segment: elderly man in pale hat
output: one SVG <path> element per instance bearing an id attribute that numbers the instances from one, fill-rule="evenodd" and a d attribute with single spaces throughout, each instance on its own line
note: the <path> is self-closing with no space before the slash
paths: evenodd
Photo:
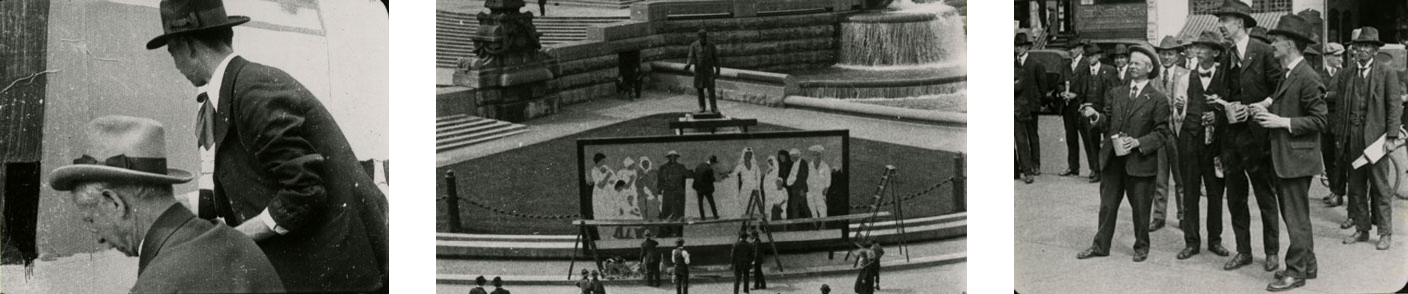
<path id="1" fill-rule="evenodd" d="M 1314 26 L 1298 15 L 1284 15 L 1278 22 L 1276 28 L 1267 33 L 1273 42 L 1274 53 L 1281 65 L 1288 70 L 1284 82 L 1269 103 L 1257 103 L 1252 106 L 1260 109 L 1255 118 L 1256 123 L 1269 130 L 1271 161 L 1274 169 L 1276 198 L 1290 241 L 1285 258 L 1285 270 L 1274 273 L 1275 281 L 1267 286 L 1267 291 L 1283 291 L 1303 286 L 1306 280 L 1317 277 L 1318 268 L 1314 250 L 1314 240 L 1308 207 L 1308 193 L 1312 177 L 1324 171 L 1319 149 L 1320 131 L 1326 127 L 1326 108 L 1323 100 L 1324 88 L 1317 73 L 1304 61 L 1303 52 L 1305 48 L 1316 43 L 1310 36 L 1314 35 Z"/>
<path id="2" fill-rule="evenodd" d="M 197 88 L 194 138 L 201 161 L 197 215 L 209 219 L 221 218 L 257 243 L 277 269 L 288 290 L 296 292 L 371 292 L 385 289 L 389 281 L 387 199 L 363 168 L 336 120 L 316 96 L 291 75 L 282 70 L 246 60 L 233 49 L 234 27 L 250 21 L 249 17 L 227 15 L 221 0 L 163 0 L 160 4 L 160 22 L 163 32 L 146 43 L 145 49 L 166 48 L 176 69 Z"/>
<path id="3" fill-rule="evenodd" d="M 221 224 L 199 219 L 173 197 L 172 184 L 189 182 L 194 176 L 183 170 L 167 168 L 164 131 L 161 124 L 149 119 L 118 116 L 96 118 L 85 126 L 86 138 L 83 154 L 70 165 L 55 169 L 49 176 L 50 184 L 55 190 L 68 192 L 83 221 L 89 225 L 101 244 L 116 249 L 128 256 L 139 256 L 138 276 L 131 293 L 229 293 L 284 292 L 283 283 L 272 265 L 254 241 L 234 230 Z"/>
<path id="4" fill-rule="evenodd" d="M 1391 193 L 1393 188 L 1375 184 L 1378 175 L 1375 166 L 1379 164 L 1393 164 L 1389 161 L 1369 162 L 1355 162 L 1371 148 L 1376 147 L 1387 153 L 1401 146 L 1400 130 L 1403 107 L 1399 97 L 1403 92 L 1399 84 L 1396 70 L 1391 65 L 1374 59 L 1383 43 L 1379 40 L 1378 31 L 1371 26 L 1354 30 L 1349 50 L 1354 66 L 1335 77 L 1328 86 L 1326 100 L 1335 101 L 1340 108 L 1330 124 L 1335 131 L 1340 148 L 1336 161 L 1347 164 L 1338 170 L 1347 182 L 1349 214 L 1354 223 L 1355 232 L 1342 242 L 1348 244 L 1369 240 L 1369 231 L 1374 225 L 1378 225 L 1379 242 L 1376 249 L 1383 250 L 1389 249 L 1392 230 L 1392 217 Z M 1384 140 L 1382 146 L 1374 145 L 1375 141 Z"/>
<path id="5" fill-rule="evenodd" d="M 1111 135 L 1103 140 L 1100 156 L 1103 174 L 1100 190 L 1100 207 L 1097 232 L 1091 246 L 1077 255 L 1078 259 L 1108 256 L 1121 202 L 1127 197 L 1130 203 L 1136 240 L 1133 247 L 1133 262 L 1142 262 L 1146 260 L 1150 249 L 1149 232 L 1149 219 L 1150 201 L 1157 169 L 1157 156 L 1170 137 L 1168 122 L 1170 109 L 1166 95 L 1156 90 L 1151 80 L 1158 77 L 1159 62 L 1152 50 L 1144 47 L 1133 47 L 1129 69 L 1130 82 L 1116 87 L 1107 92 L 1104 119 L 1099 121 Z"/>
<path id="6" fill-rule="evenodd" d="M 1178 135 L 1186 113 L 1188 97 L 1187 90 L 1189 70 L 1177 64 L 1185 45 L 1172 36 L 1166 36 L 1156 48 L 1161 66 L 1156 70 L 1160 73 L 1154 88 L 1165 95 L 1170 105 L 1169 129 L 1174 136 Z M 1173 195 L 1178 221 L 1183 219 L 1182 191 L 1180 172 L 1176 166 L 1179 161 L 1179 154 L 1176 144 L 1168 144 L 1158 152 L 1158 174 L 1156 178 L 1150 227 L 1150 231 L 1157 231 L 1166 225 L 1169 195 Z M 1172 189 L 1169 188 L 1172 181 Z"/>

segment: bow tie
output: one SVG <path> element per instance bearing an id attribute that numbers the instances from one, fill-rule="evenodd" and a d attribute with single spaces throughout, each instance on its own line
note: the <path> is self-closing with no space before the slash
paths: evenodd
<path id="1" fill-rule="evenodd" d="M 1199 71 L 1198 73 L 1199 77 L 1204 78 L 1211 78 L 1212 76 L 1212 72 L 1207 72 Z"/>

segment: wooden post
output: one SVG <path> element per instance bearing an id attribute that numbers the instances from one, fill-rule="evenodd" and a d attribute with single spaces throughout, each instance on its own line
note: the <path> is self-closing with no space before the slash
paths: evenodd
<path id="1" fill-rule="evenodd" d="M 567 280 L 572 280 L 573 276 L 572 275 L 575 265 L 576 258 L 578 253 L 577 250 L 582 243 L 582 239 L 585 234 L 585 227 L 577 223 L 579 230 L 576 239 L 574 243 L 574 247 L 572 251 L 572 255 L 567 276 Z"/>
<path id="2" fill-rule="evenodd" d="M 952 194 L 954 198 L 955 206 L 958 212 L 966 212 L 966 175 L 965 162 L 966 162 L 964 153 L 957 153 L 954 157 L 954 175 L 952 181 Z"/>
<path id="3" fill-rule="evenodd" d="M 447 194 L 446 198 L 447 216 L 449 224 L 449 232 L 454 233 L 461 232 L 461 222 L 459 204 L 459 199 L 456 184 L 456 177 L 454 174 L 454 170 L 447 170 L 445 177 L 445 185 Z"/>

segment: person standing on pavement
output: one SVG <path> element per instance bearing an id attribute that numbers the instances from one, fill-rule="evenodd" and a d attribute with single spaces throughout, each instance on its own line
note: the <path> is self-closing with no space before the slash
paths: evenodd
<path id="1" fill-rule="evenodd" d="M 469 291 L 469 294 L 490 294 L 483 288 L 487 280 L 483 276 L 479 276 L 474 280 L 477 286 Z M 584 268 L 583 273 L 583 281 L 587 280 L 587 272 Z M 582 282 L 578 282 L 579 286 Z M 583 294 L 586 294 L 585 289 Z"/>
<path id="2" fill-rule="evenodd" d="M 1355 65 L 1352 71 L 1347 71 L 1335 78 L 1328 88 L 1326 99 L 1336 101 L 1340 108 L 1335 120 L 1331 124 L 1333 129 L 1338 129 L 1340 153 L 1336 160 L 1341 163 L 1350 163 L 1361 157 L 1374 142 L 1382 138 L 1384 153 L 1388 153 L 1402 144 L 1399 137 L 1403 107 L 1399 98 L 1403 92 L 1397 79 L 1396 71 L 1387 64 L 1375 61 L 1375 56 L 1383 44 L 1378 37 L 1378 31 L 1371 26 L 1354 30 L 1354 39 L 1350 41 L 1350 55 Z M 1347 175 L 1350 217 L 1354 222 L 1355 232 L 1342 241 L 1345 245 L 1369 240 L 1369 228 L 1378 223 L 1379 240 L 1377 250 L 1389 250 L 1392 227 L 1392 188 L 1374 185 L 1376 163 L 1356 167 L 1351 165 L 1342 167 L 1342 172 Z M 1393 164 L 1384 159 L 1377 164 Z"/>
<path id="3" fill-rule="evenodd" d="M 1220 131 L 1223 151 L 1220 156 L 1226 183 L 1226 200 L 1235 237 L 1237 254 L 1223 266 L 1223 270 L 1234 270 L 1253 262 L 1250 231 L 1249 188 L 1253 189 L 1261 218 L 1263 246 L 1266 256 L 1263 270 L 1272 271 L 1279 267 L 1279 237 L 1278 202 L 1273 183 L 1274 178 L 1268 152 L 1271 148 L 1267 129 L 1249 120 L 1252 115 L 1247 106 L 1265 101 L 1282 82 L 1285 71 L 1275 59 L 1271 46 L 1251 38 L 1246 29 L 1256 26 L 1257 21 L 1251 16 L 1252 8 L 1242 1 L 1226 0 L 1213 14 L 1219 18 L 1218 28 L 1231 43 L 1226 52 L 1229 58 L 1226 68 L 1232 79 L 1230 95 L 1213 101 L 1228 111 L 1228 125 Z"/>
<path id="4" fill-rule="evenodd" d="M 1268 32 L 1273 41 L 1274 54 L 1287 71 L 1284 81 L 1269 100 L 1252 104 L 1257 110 L 1256 123 L 1269 130 L 1271 160 L 1277 180 L 1275 185 L 1282 217 L 1285 222 L 1290 241 L 1285 260 L 1286 269 L 1273 275 L 1277 281 L 1266 286 L 1268 291 L 1282 291 L 1304 286 L 1305 280 L 1317 277 L 1318 268 L 1314 250 L 1314 240 L 1308 207 L 1308 192 L 1312 177 L 1324 171 L 1319 149 L 1319 131 L 1325 128 L 1327 111 L 1323 98 L 1325 91 L 1317 73 L 1304 60 L 1302 53 L 1306 47 L 1313 44 L 1314 26 L 1298 15 L 1285 15 L 1280 18 L 1275 29 Z M 1346 103 L 1348 109 L 1356 108 Z"/>
<path id="5" fill-rule="evenodd" d="M 1134 47 L 1129 68 L 1130 83 L 1113 88 L 1106 94 L 1104 110 L 1099 112 L 1088 106 L 1082 112 L 1093 119 L 1112 135 L 1103 141 L 1100 156 L 1104 181 L 1100 184 L 1100 199 L 1099 224 L 1092 246 L 1076 255 L 1078 259 L 1107 256 L 1116 224 L 1120 204 L 1125 197 L 1130 200 L 1135 237 L 1133 262 L 1142 262 L 1147 259 L 1150 246 L 1148 232 L 1150 201 L 1157 169 L 1157 151 L 1164 146 L 1169 136 L 1167 119 L 1170 111 L 1167 98 L 1155 89 L 1150 80 L 1158 76 L 1159 62 L 1152 51 L 1143 47 Z"/>
<path id="6" fill-rule="evenodd" d="M 540 9 L 540 15 L 542 16 L 546 16 L 545 7 L 547 4 L 547 0 L 538 0 L 537 3 Z"/>
<path id="7" fill-rule="evenodd" d="M 750 293 L 749 286 L 750 265 L 755 257 L 754 247 L 747 240 L 748 237 L 746 233 L 741 233 L 731 249 L 731 265 L 733 272 L 734 279 L 733 288 L 735 294 L 737 294 L 741 284 L 743 289 L 743 293 Z"/>
<path id="8" fill-rule="evenodd" d="M 581 294 L 592 294 L 593 290 L 592 285 L 590 278 L 590 271 L 584 268 L 581 273 L 582 277 L 581 280 L 576 281 L 576 285 L 579 289 Z"/>
<path id="9" fill-rule="evenodd" d="M 1166 36 L 1156 49 L 1163 66 L 1157 69 L 1160 73 L 1154 88 L 1158 91 L 1165 94 L 1170 106 L 1169 128 L 1171 135 L 1170 139 L 1175 138 L 1180 132 L 1185 118 L 1188 98 L 1187 91 L 1189 70 L 1176 64 L 1185 46 L 1171 36 Z M 1177 210 L 1176 217 L 1181 222 L 1183 218 L 1183 211 L 1180 172 L 1176 166 L 1179 162 L 1179 150 L 1177 144 L 1166 144 L 1158 156 L 1158 173 L 1156 178 L 1150 227 L 1149 232 L 1157 231 L 1166 225 L 1169 198 L 1173 198 Z"/>
<path id="10" fill-rule="evenodd" d="M 661 259 L 657 248 L 659 243 L 651 237 L 653 237 L 652 231 L 647 230 L 644 235 L 646 240 L 641 243 L 641 249 L 640 258 L 645 268 L 646 273 L 644 279 L 647 285 L 653 287 L 658 287 L 660 283 L 660 267 Z"/>
<path id="11" fill-rule="evenodd" d="M 870 248 L 872 256 L 872 259 L 869 265 L 870 269 L 868 271 L 870 272 L 875 291 L 880 289 L 880 280 L 881 262 L 885 251 L 879 242 L 871 241 Z"/>
<path id="12" fill-rule="evenodd" d="M 672 262 L 674 266 L 674 283 L 676 287 L 676 294 L 687 294 L 689 287 L 689 273 L 690 257 L 689 253 L 685 248 L 685 242 L 682 238 L 676 240 L 676 247 L 672 252 Z"/>
<path id="13" fill-rule="evenodd" d="M 1224 67 L 1219 61 L 1223 59 L 1224 39 L 1215 30 L 1203 31 L 1188 47 L 1198 63 L 1193 65 L 1193 73 L 1188 75 L 1184 119 L 1181 130 L 1176 133 L 1176 142 L 1183 158 L 1177 164 L 1183 178 L 1182 183 L 1184 188 L 1181 207 L 1187 209 L 1179 224 L 1184 234 L 1185 247 L 1176 257 L 1181 260 L 1189 258 L 1199 253 L 1201 241 L 1199 221 L 1206 221 L 1208 251 L 1220 256 L 1228 256 L 1229 252 L 1221 243 L 1224 185 L 1223 179 L 1217 173 L 1219 156 L 1221 149 L 1218 133 L 1225 128 L 1226 122 L 1213 103 L 1209 103 L 1208 97 L 1225 97 L 1229 95 L 1231 81 Z M 1201 187 L 1206 187 L 1207 211 L 1205 220 L 1200 213 Z"/>
<path id="14" fill-rule="evenodd" d="M 1346 204 L 1345 197 L 1347 193 L 1346 178 L 1347 174 L 1343 169 L 1346 164 L 1339 163 L 1337 157 L 1339 155 L 1336 136 L 1337 129 L 1336 122 L 1339 111 L 1338 104 L 1332 93 L 1324 99 L 1329 113 L 1330 127 L 1321 132 L 1322 136 L 1322 156 L 1326 169 L 1325 182 L 1331 192 L 1320 200 L 1328 207 L 1334 207 Z M 1321 75 L 1321 79 L 1327 87 L 1327 92 L 1331 93 L 1336 91 L 1334 81 L 1343 67 L 1343 54 L 1345 50 L 1343 45 L 1333 42 L 1326 45 L 1323 59 L 1324 65 Z M 1352 227 L 1354 223 L 1347 216 L 1346 221 L 1342 223 L 1342 228 Z"/>
<path id="15" fill-rule="evenodd" d="M 1014 124 L 1015 128 L 1014 134 L 1017 146 L 1017 159 L 1023 182 L 1029 184 L 1034 182 L 1034 176 L 1039 173 L 1039 144 L 1037 130 L 1037 112 L 1040 107 L 1040 99 L 1044 88 L 1040 79 L 1046 72 L 1039 62 L 1026 62 L 1032 42 L 1026 33 L 1017 33 L 1015 37 L 1015 53 L 1016 83 Z"/>
<path id="16" fill-rule="evenodd" d="M 767 285 L 763 271 L 763 261 L 765 254 L 761 241 L 759 232 L 756 229 L 751 232 L 752 245 L 754 249 L 754 253 L 751 264 L 752 264 L 754 283 L 752 289 L 766 289 Z"/>
<path id="17" fill-rule="evenodd" d="M 496 276 L 492 281 L 492 283 L 495 288 L 496 289 L 489 294 L 512 294 L 509 290 L 502 288 L 503 282 L 501 278 Z"/>
<path id="18" fill-rule="evenodd" d="M 591 273 L 591 283 L 590 281 L 591 294 L 605 294 L 607 293 L 605 289 L 604 284 L 599 280 L 600 274 L 598 271 L 593 270 Z"/>
<path id="19" fill-rule="evenodd" d="M 875 260 L 875 254 L 870 247 L 868 245 L 859 249 L 857 255 L 857 261 L 860 266 L 854 287 L 854 291 L 859 294 L 864 294 L 873 293 L 875 290 L 873 276 L 870 270 L 871 269 L 871 265 Z"/>
<path id="20" fill-rule="evenodd" d="M 1099 141 L 1091 137 L 1091 133 L 1079 113 L 1080 106 L 1086 99 L 1084 86 L 1093 75 L 1087 70 L 1090 64 L 1086 57 L 1085 44 L 1072 39 L 1069 50 L 1070 57 L 1069 66 L 1062 68 L 1062 80 L 1056 88 L 1062 90 L 1055 94 L 1060 101 L 1059 106 L 1059 111 L 1062 118 L 1065 132 L 1065 142 L 1067 150 L 1067 168 L 1059 176 L 1080 176 L 1081 146 L 1084 142 L 1088 163 L 1087 168 L 1093 170 L 1096 165 L 1094 155 L 1097 148 L 1093 143 Z"/>
<path id="21" fill-rule="evenodd" d="M 656 184 L 658 185 L 657 189 L 664 197 L 661 211 L 660 220 L 677 221 L 683 217 L 685 207 L 685 183 L 690 174 L 689 169 L 677 161 L 680 155 L 672 149 L 666 156 L 668 162 L 660 167 Z M 683 227 L 670 225 L 662 228 L 661 237 L 679 237 Z"/>
<path id="22" fill-rule="evenodd" d="M 1089 69 L 1082 70 L 1082 74 L 1086 74 L 1079 85 L 1072 85 L 1078 89 L 1076 93 L 1082 100 L 1078 107 L 1078 113 L 1087 106 L 1097 112 L 1105 109 L 1105 97 L 1109 89 L 1121 85 L 1117 71 L 1112 65 L 1102 64 L 1101 60 L 1104 56 L 1103 50 L 1095 44 L 1086 44 L 1084 51 Z M 1087 116 L 1082 112 L 1081 123 L 1088 133 L 1086 145 L 1086 153 L 1092 173 L 1089 177 L 1089 183 L 1096 183 L 1100 182 L 1102 164 L 1099 160 L 1099 153 L 1105 132 L 1098 123 L 1101 115 Z"/>
<path id="23" fill-rule="evenodd" d="M 716 156 L 710 155 L 706 160 L 698 165 L 693 171 L 693 178 L 694 180 L 692 185 L 696 193 L 700 218 L 703 219 L 708 219 L 708 214 L 705 214 L 704 205 L 707 200 L 714 219 L 719 218 L 715 201 L 714 196 L 716 178 L 713 166 L 717 161 Z"/>

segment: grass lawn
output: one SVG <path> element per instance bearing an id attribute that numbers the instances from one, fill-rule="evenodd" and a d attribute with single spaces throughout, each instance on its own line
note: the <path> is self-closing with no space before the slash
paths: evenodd
<path id="1" fill-rule="evenodd" d="M 437 169 L 437 196 L 446 195 L 443 176 L 448 169 L 456 172 L 459 196 L 506 211 L 538 215 L 576 215 L 579 209 L 576 139 L 584 138 L 672 135 L 666 123 L 679 117 L 680 112 L 648 116 L 459 163 Z M 853 138 L 850 143 L 851 205 L 868 205 L 885 165 L 894 165 L 897 169 L 897 194 L 902 196 L 917 192 L 949 178 L 953 173 L 953 153 Z M 576 234 L 576 229 L 566 220 L 544 220 L 500 214 L 462 202 L 459 207 L 463 227 L 469 233 L 492 234 Z M 904 210 L 907 217 L 930 216 L 955 212 L 950 185 L 945 185 L 932 192 L 906 201 Z M 437 201 L 437 232 L 445 232 L 448 228 L 445 201 Z M 759 123 L 751 132 L 791 131 L 796 129 Z M 853 209 L 851 213 L 861 213 L 864 209 Z"/>

